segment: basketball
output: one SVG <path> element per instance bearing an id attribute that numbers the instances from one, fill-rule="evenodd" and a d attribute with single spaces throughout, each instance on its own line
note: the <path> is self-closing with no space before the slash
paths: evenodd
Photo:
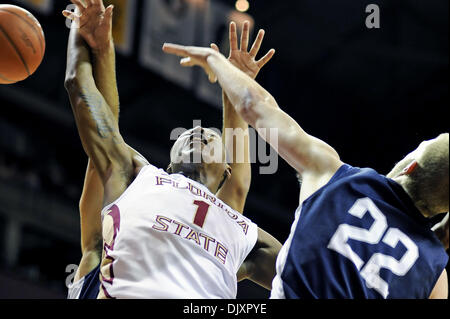
<path id="1" fill-rule="evenodd" d="M 45 49 L 45 37 L 41 26 L 37 19 L 28 11 L 20 7 L 12 5 L 0 4 L 0 84 L 12 84 L 23 80 L 27 78 L 35 72 L 43 60 Z"/>

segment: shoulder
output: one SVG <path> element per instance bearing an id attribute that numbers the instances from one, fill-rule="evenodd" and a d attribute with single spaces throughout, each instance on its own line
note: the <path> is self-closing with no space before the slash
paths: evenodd
<path id="1" fill-rule="evenodd" d="M 323 186 L 328 186 L 336 183 L 343 182 L 347 182 L 351 183 L 354 181 L 358 181 L 358 183 L 362 185 L 365 183 L 371 184 L 372 182 L 377 183 L 381 183 L 387 185 L 389 184 L 389 179 L 385 176 L 377 172 L 375 169 L 367 167 L 363 168 L 352 166 L 348 164 L 342 163 L 342 165 L 335 171 L 333 175 L 327 177 L 327 183 Z"/>
<path id="2" fill-rule="evenodd" d="M 306 172 L 301 175 L 301 181 L 302 179 L 300 194 L 300 206 L 305 201 L 320 191 L 322 191 L 332 184 L 338 181 L 343 178 L 356 174 L 361 171 L 360 169 L 341 162 L 341 165 L 332 170 L 319 174 L 311 173 L 306 173 Z"/>

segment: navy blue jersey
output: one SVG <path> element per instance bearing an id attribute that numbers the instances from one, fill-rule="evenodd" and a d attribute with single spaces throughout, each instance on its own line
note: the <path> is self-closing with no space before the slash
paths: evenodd
<path id="1" fill-rule="evenodd" d="M 100 264 L 88 274 L 77 282 L 72 285 L 69 289 L 68 299 L 97 299 L 99 293 L 100 283 Z"/>
<path id="2" fill-rule="evenodd" d="M 87 275 L 86 275 L 81 292 L 79 299 L 97 299 L 98 293 L 99 295 L 100 281 L 100 263 L 98 266 Z"/>
<path id="3" fill-rule="evenodd" d="M 362 169 L 345 165 L 339 169 L 330 182 L 307 199 L 297 213 L 296 223 L 292 227 L 290 237 L 280 253 L 277 263 L 277 276 L 274 281 L 273 298 L 317 298 L 324 299 L 347 298 L 428 298 L 447 263 L 448 257 L 443 247 L 432 231 L 430 223 L 417 209 L 408 195 L 400 185 L 371 169 L 366 168 Z"/>

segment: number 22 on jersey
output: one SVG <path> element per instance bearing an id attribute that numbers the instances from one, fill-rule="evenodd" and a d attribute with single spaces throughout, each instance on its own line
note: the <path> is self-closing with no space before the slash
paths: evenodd
<path id="1" fill-rule="evenodd" d="M 419 256 L 419 251 L 417 246 L 410 238 L 397 228 L 388 228 L 386 217 L 378 208 L 370 198 L 364 198 L 356 201 L 348 213 L 361 219 L 365 216 L 367 212 L 371 215 L 374 220 L 369 230 L 346 224 L 341 224 L 331 239 L 328 248 L 339 253 L 352 261 L 360 273 L 361 277 L 365 280 L 367 286 L 373 289 L 382 295 L 386 299 L 389 294 L 389 286 L 387 282 L 380 277 L 380 270 L 384 268 L 389 270 L 397 276 L 404 276 L 412 268 Z M 406 247 L 406 251 L 399 261 L 393 257 L 380 253 L 374 253 L 366 263 L 354 252 L 348 243 L 348 239 L 351 239 L 370 244 L 377 244 L 381 241 L 394 249 L 400 241 Z"/>

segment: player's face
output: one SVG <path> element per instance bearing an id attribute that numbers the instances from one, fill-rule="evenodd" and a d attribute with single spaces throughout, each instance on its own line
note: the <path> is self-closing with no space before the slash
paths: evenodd
<path id="1" fill-rule="evenodd" d="M 213 130 L 200 127 L 196 127 L 183 133 L 174 144 L 171 153 L 171 163 L 195 164 L 198 165 L 219 164 L 225 162 L 225 154 L 221 136 Z"/>
<path id="2" fill-rule="evenodd" d="M 223 145 L 221 136 L 213 130 L 200 127 L 195 128 L 187 131 L 181 135 L 175 143 L 171 151 L 171 165 L 173 173 L 182 173 L 192 176 L 197 176 L 201 182 L 214 191 L 220 186 L 225 177 L 231 174 L 230 168 L 226 161 L 225 149 Z"/>

